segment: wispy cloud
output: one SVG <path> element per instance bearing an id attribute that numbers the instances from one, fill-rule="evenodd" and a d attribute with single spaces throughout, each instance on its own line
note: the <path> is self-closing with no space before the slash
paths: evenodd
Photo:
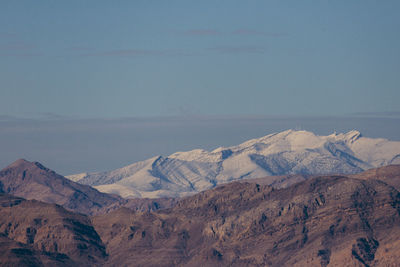
<path id="1" fill-rule="evenodd" d="M 82 56 L 100 56 L 121 57 L 127 57 L 148 56 L 183 56 L 190 55 L 190 54 L 180 50 L 160 50 L 140 49 L 117 49 L 113 50 L 101 51 L 94 52 L 90 52 L 79 55 Z"/>
<path id="2" fill-rule="evenodd" d="M 32 50 L 36 48 L 36 46 L 32 44 L 21 42 L 7 42 L 5 43 L 0 43 L 0 51 L 23 51 Z"/>
<path id="3" fill-rule="evenodd" d="M 212 36 L 221 35 L 221 32 L 217 30 L 211 29 L 190 29 L 192 30 L 188 30 L 183 33 L 184 35 L 201 36 Z"/>
<path id="4" fill-rule="evenodd" d="M 244 53 L 257 54 L 261 54 L 265 53 L 265 47 L 259 46 L 217 46 L 215 47 L 211 47 L 206 50 L 208 50 L 217 52 L 223 54 L 240 54 Z"/>
<path id="5" fill-rule="evenodd" d="M 237 35 L 245 35 L 249 36 L 254 35 L 270 37 L 280 37 L 288 35 L 285 33 L 280 33 L 268 32 L 251 29 L 237 29 L 233 31 L 232 34 Z"/>
<path id="6" fill-rule="evenodd" d="M 114 50 L 102 51 L 95 52 L 91 52 L 83 54 L 81 55 L 84 56 L 134 56 L 153 55 L 164 55 L 165 53 L 164 51 L 158 50 L 135 49 L 134 49 L 118 49 Z"/>
<path id="7" fill-rule="evenodd" d="M 225 32 L 214 29 L 191 29 L 183 32 L 184 35 L 193 36 L 213 36 L 232 35 L 253 36 L 277 37 L 281 37 L 289 35 L 287 33 L 271 32 L 262 31 L 253 29 L 241 28 L 234 30 L 229 32 L 229 31 Z"/>
<path id="8" fill-rule="evenodd" d="M 0 32 L 0 37 L 3 38 L 14 39 L 18 36 L 17 35 L 12 33 L 6 32 Z"/>
<path id="9" fill-rule="evenodd" d="M 19 117 L 8 115 L 1 115 L 0 113 L 0 121 L 4 121 L 17 120 L 18 118 Z"/>
<path id="10" fill-rule="evenodd" d="M 13 52 L 15 53 L 0 53 L 0 57 L 12 57 L 29 58 L 42 56 L 45 54 L 41 53 L 17 53 Z"/>
<path id="11" fill-rule="evenodd" d="M 92 47 L 80 46 L 69 46 L 71 47 L 67 47 L 66 50 L 73 51 L 92 51 L 96 50 Z"/>
<path id="12" fill-rule="evenodd" d="M 36 50 L 36 46 L 28 44 L 22 43 L 9 43 L 7 44 L 0 44 L 0 56 L 3 57 L 21 57 L 26 58 L 44 55 Z"/>
<path id="13" fill-rule="evenodd" d="M 0 32 L 0 56 L 3 57 L 27 57 L 38 56 L 43 55 L 38 51 L 38 47 L 36 45 L 36 44 L 24 41 L 21 40 L 16 34 L 12 33 L 4 32 Z"/>
<path id="14" fill-rule="evenodd" d="M 38 114 L 38 119 L 51 120 L 59 120 L 74 119 L 74 117 L 72 116 L 61 115 L 56 113 L 50 112 L 46 112 Z"/>
<path id="15" fill-rule="evenodd" d="M 385 112 L 358 112 L 350 114 L 348 115 L 352 115 L 360 117 L 372 117 L 389 118 L 400 118 L 400 111 L 389 111 Z"/>

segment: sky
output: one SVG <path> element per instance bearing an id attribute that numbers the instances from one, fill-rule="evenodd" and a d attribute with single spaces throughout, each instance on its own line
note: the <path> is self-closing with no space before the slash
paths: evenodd
<path id="1" fill-rule="evenodd" d="M 62 174 L 109 170 L 157 155 L 168 155 L 174 152 L 198 148 L 213 149 L 219 146 L 236 145 L 246 140 L 289 129 L 305 129 L 321 135 L 358 129 L 365 136 L 400 140 L 400 33 L 400 0 L 375 1 L 369 0 L 291 0 L 225 0 L 213 1 L 137 0 L 133 1 L 77 0 L 60 1 L 46 0 L 0 0 L 0 169 L 19 157 L 41 162 Z"/>
<path id="2" fill-rule="evenodd" d="M 47 1 L 1 0 L 0 5 L 0 115 L 30 117 L 48 115 L 87 118 L 112 118 L 192 114 L 199 115 L 339 115 L 358 112 L 386 112 L 399 111 L 400 51 L 400 2 L 396 0 L 374 1 L 369 0 L 339 1 L 327 0 L 317 1 L 213 0 L 191 1 L 159 0 L 112 1 L 92 0 Z"/>

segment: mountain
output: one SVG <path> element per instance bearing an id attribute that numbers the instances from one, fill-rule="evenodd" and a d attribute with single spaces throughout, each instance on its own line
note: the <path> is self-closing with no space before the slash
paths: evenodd
<path id="1" fill-rule="evenodd" d="M 142 197 L 154 198 L 161 197 L 178 197 L 190 195 L 212 188 L 219 184 L 237 180 L 270 176 L 270 185 L 280 180 L 279 176 L 298 174 L 304 177 L 308 175 L 341 173 L 342 174 L 354 174 L 365 170 L 390 164 L 400 163 L 400 142 L 362 137 L 359 131 L 351 131 L 345 134 L 332 134 L 328 136 L 317 136 L 311 132 L 290 130 L 279 133 L 272 134 L 256 139 L 250 140 L 239 145 L 230 147 L 220 147 L 210 152 L 200 149 L 184 152 L 177 152 L 167 157 L 158 156 L 111 171 L 96 173 L 83 173 L 66 177 L 79 183 L 93 186 L 102 192 L 113 193 L 127 198 Z M 286 184 L 292 184 L 286 178 Z"/>
<path id="2" fill-rule="evenodd" d="M 127 201 L 118 196 L 102 193 L 95 189 L 89 186 L 76 183 L 56 173 L 37 162 L 30 162 L 23 159 L 19 159 L 7 167 L 0 171 L 0 192 L 4 192 L 10 194 L 27 199 L 33 199 L 50 203 L 58 204 L 70 210 L 86 214 L 97 214 L 119 206 Z"/>
<path id="3" fill-rule="evenodd" d="M 96 231 L 91 224 L 90 218 L 84 215 L 68 211 L 59 205 L 46 203 L 34 200 L 27 200 L 7 194 L 0 193 L 0 252 L 0 266 L 101 266 L 101 263 L 107 258 L 105 247 Z"/>
<path id="4" fill-rule="evenodd" d="M 267 185 L 261 185 L 253 180 L 246 180 L 228 183 L 192 196 L 181 199 L 173 208 L 152 212 L 138 213 L 125 208 L 93 217 L 93 225 L 107 248 L 108 257 L 105 266 L 309 266 L 397 266 L 400 247 L 400 191 L 380 180 L 383 176 L 373 176 L 373 171 L 360 174 L 359 179 L 339 175 L 314 177 L 286 188 L 276 189 Z M 400 180 L 400 166 L 377 169 L 379 173 L 390 172 L 393 180 Z"/>
<path id="5" fill-rule="evenodd" d="M 268 185 L 268 177 L 230 182 L 188 197 L 173 201 L 170 208 L 141 212 L 123 207 L 105 214 L 90 216 L 70 211 L 56 204 L 50 204 L 35 200 L 27 200 L 0 192 L 0 266 L 201 266 L 397 266 L 400 247 L 400 191 L 394 186 L 400 182 L 400 164 L 370 170 L 354 175 L 308 176 L 306 180 L 277 189 Z M 149 200 L 141 202 L 146 206 Z"/>

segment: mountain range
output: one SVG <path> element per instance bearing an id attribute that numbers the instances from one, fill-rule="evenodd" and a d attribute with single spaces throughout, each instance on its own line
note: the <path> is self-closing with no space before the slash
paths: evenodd
<path id="1" fill-rule="evenodd" d="M 90 175 L 86 174 L 73 176 L 68 179 L 39 163 L 20 159 L 0 171 L 0 266 L 228 266 L 398 266 L 400 246 L 400 175 L 399 142 L 362 137 L 358 131 L 321 137 L 304 131 L 287 131 L 248 141 L 237 146 L 210 151 L 198 150 L 175 153 L 167 157 L 158 157 L 114 171 Z M 90 179 L 111 186 L 153 197 L 162 195 L 185 196 L 181 198 L 128 198 L 103 192 L 82 183 Z M 193 185 L 184 187 L 184 180 Z M 158 186 L 150 182 L 157 178 Z M 132 182 L 142 182 L 141 186 Z"/>
<path id="2" fill-rule="evenodd" d="M 236 146 L 228 147 L 220 147 L 210 152 L 200 149 L 184 152 L 177 152 L 166 157 L 158 156 L 111 171 L 92 173 L 84 173 L 67 176 L 70 180 L 83 184 L 92 186 L 102 192 L 115 194 L 127 198 L 144 198 L 179 197 L 191 195 L 214 187 L 220 184 L 239 180 L 264 177 L 268 177 L 268 184 L 278 187 L 286 186 L 305 179 L 310 175 L 325 174 L 355 174 L 371 168 L 400 163 L 400 142 L 377 138 L 371 138 L 363 137 L 360 132 L 354 130 L 347 133 L 333 134 L 326 136 L 319 136 L 307 131 L 300 131 L 289 130 L 282 132 L 268 135 L 257 139 L 253 139 Z"/>
<path id="3" fill-rule="evenodd" d="M 0 171 L 0 193 L 4 193 L 30 200 L 36 200 L 59 205 L 70 211 L 90 215 L 105 213 L 119 208 L 124 206 L 134 210 L 140 210 L 144 211 L 157 209 L 170 206 L 176 201 L 173 199 L 125 199 L 117 195 L 103 193 L 92 187 L 74 182 L 60 175 L 44 166 L 38 162 L 30 162 L 24 159 L 19 159 Z"/>
<path id="4" fill-rule="evenodd" d="M 248 179 L 227 183 L 191 196 L 176 200 L 167 207 L 143 211 L 121 205 L 116 208 L 103 207 L 100 211 L 95 204 L 87 207 L 95 210 L 86 215 L 58 205 L 36 200 L 36 198 L 54 201 L 52 190 L 37 191 L 29 200 L 9 194 L 24 192 L 15 190 L 0 195 L 0 266 L 204 266 L 397 266 L 400 247 L 400 165 L 391 165 L 351 175 L 308 176 L 306 180 L 279 188 L 269 186 L 268 178 Z M 48 176 L 52 171 L 37 163 L 20 160 L 1 171 L 12 169 L 0 181 L 15 179 L 14 188 L 33 182 L 21 177 L 36 177 L 33 183 L 44 184 L 55 177 L 69 181 L 61 176 Z M 69 204 L 70 195 L 65 194 L 56 201 Z M 78 198 L 83 206 L 90 198 Z M 76 185 L 70 181 L 69 188 Z"/>

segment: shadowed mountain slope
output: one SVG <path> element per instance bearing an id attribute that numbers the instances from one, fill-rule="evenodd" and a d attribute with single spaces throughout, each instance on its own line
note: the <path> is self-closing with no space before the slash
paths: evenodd
<path id="1" fill-rule="evenodd" d="M 315 177 L 283 189 L 275 189 L 269 186 L 245 182 L 234 182 L 182 199 L 173 208 L 149 213 L 136 213 L 127 209 L 123 209 L 107 214 L 94 217 L 93 224 L 106 246 L 109 254 L 108 266 L 198 266 L 200 262 L 202 266 L 397 266 L 400 246 L 400 193 L 394 188 L 371 175 L 369 178 L 359 179 L 337 176 Z"/>

